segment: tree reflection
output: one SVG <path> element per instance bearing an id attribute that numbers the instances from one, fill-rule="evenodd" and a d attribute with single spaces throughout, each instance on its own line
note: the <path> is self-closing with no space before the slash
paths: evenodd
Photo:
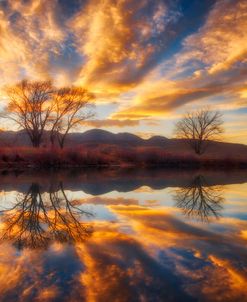
<path id="1" fill-rule="evenodd" d="M 175 192 L 174 198 L 176 202 L 176 206 L 182 209 L 184 214 L 189 217 L 198 218 L 202 221 L 209 221 L 209 219 L 213 217 L 217 219 L 219 218 L 222 207 L 222 203 L 224 202 L 224 198 L 222 196 L 222 188 L 219 186 L 207 186 L 206 182 L 203 176 L 200 175 L 195 178 L 189 186 L 177 189 Z"/>
<path id="2" fill-rule="evenodd" d="M 1 241 L 11 241 L 18 249 L 29 248 L 47 248 L 51 242 L 70 243 L 81 242 L 88 238 L 92 232 L 92 227 L 88 224 L 81 222 L 80 219 L 82 215 L 87 216 L 93 215 L 76 206 L 76 200 L 69 200 L 63 188 L 63 184 L 60 182 L 55 190 L 51 187 L 48 193 L 46 192 L 41 193 L 41 186 L 37 183 L 32 183 L 27 193 L 25 194 L 20 194 L 17 196 L 15 205 L 10 209 L 0 211 L 2 218 Z"/>

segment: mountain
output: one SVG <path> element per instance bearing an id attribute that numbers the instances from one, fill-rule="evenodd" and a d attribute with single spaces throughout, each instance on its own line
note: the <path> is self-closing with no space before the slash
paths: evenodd
<path id="1" fill-rule="evenodd" d="M 136 135 L 129 133 L 125 133 L 127 132 L 115 134 L 105 130 L 97 129 L 93 129 L 80 133 L 69 133 L 67 139 L 67 146 L 75 145 L 88 144 L 110 144 L 123 146 L 127 144 L 127 145 L 138 146 L 144 145 L 153 144 L 152 140 L 145 140 Z M 31 145 L 28 137 L 24 130 L 20 131 L 0 131 L 0 146 L 29 146 Z M 42 144 L 45 145 L 49 144 L 49 132 L 44 132 L 44 138 Z M 156 138 L 155 142 L 157 145 L 162 144 L 165 138 L 160 136 L 159 142 Z"/>
<path id="2" fill-rule="evenodd" d="M 25 131 L 21 130 L 22 131 L 1 131 L 0 134 L 0 146 L 3 147 L 22 146 L 31 146 L 30 141 Z"/>
<path id="3" fill-rule="evenodd" d="M 133 134 L 129 133 L 121 133 L 115 134 L 105 130 L 97 129 L 93 129 L 87 131 L 83 133 L 70 133 L 68 137 L 68 141 L 71 143 L 78 144 L 114 144 L 121 145 L 126 144 L 137 145 L 141 145 L 146 142 L 141 138 Z"/>
<path id="4" fill-rule="evenodd" d="M 150 138 L 146 141 L 147 144 L 152 145 L 161 146 L 166 144 L 169 143 L 169 139 L 165 137 L 161 136 L 154 136 Z"/>

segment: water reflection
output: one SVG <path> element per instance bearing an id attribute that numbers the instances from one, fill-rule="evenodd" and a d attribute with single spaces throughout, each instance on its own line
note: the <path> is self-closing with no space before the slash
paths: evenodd
<path id="1" fill-rule="evenodd" d="M 96 196 L 106 194 L 113 191 L 123 192 L 132 192 L 144 186 L 147 186 L 154 190 L 158 190 L 175 187 L 185 187 L 190 185 L 192 180 L 202 174 L 208 186 L 212 186 L 232 184 L 239 184 L 247 181 L 247 174 L 245 170 L 223 171 L 192 171 L 185 171 L 154 169 L 149 170 L 127 169 L 107 169 L 93 170 L 82 170 L 82 171 L 75 170 L 49 171 L 51 172 L 41 171 L 37 172 L 33 171 L 4 171 L 0 172 L 0 190 L 26 192 L 30 185 L 30 182 L 42 183 L 42 189 L 48 191 L 52 183 L 57 183 L 62 181 L 66 190 L 75 191 L 82 191 L 88 194 Z"/>
<path id="2" fill-rule="evenodd" d="M 223 195 L 223 190 L 222 186 L 208 186 L 208 185 L 205 179 L 202 175 L 197 175 L 188 186 L 176 189 L 175 192 L 174 199 L 176 202 L 176 206 L 182 210 L 184 214 L 189 217 L 198 218 L 202 221 L 209 221 L 210 218 L 219 218 L 221 209 L 222 211 L 224 200 Z"/>
<path id="3" fill-rule="evenodd" d="M 231 173 L 230 177 L 225 173 L 206 171 L 207 172 L 143 171 L 130 172 L 129 178 L 125 172 L 111 171 L 91 174 L 84 171 L 78 175 L 61 172 L 53 174 L 20 174 L 16 176 L 9 174 L 1 177 L 0 185 L 2 189 L 0 196 L 1 205 L 0 228 L 1 243 L 0 248 L 0 302 L 43 301 L 47 302 L 102 301 L 139 302 L 158 301 L 187 302 L 201 301 L 206 302 L 217 301 L 224 302 L 247 301 L 247 265 L 246 261 L 247 249 L 247 176 L 241 171 Z M 238 183 L 233 186 L 228 183 Z M 187 219 L 193 217 L 200 219 Z"/>
<path id="4" fill-rule="evenodd" d="M 92 231 L 92 227 L 80 221 L 81 216 L 91 216 L 92 214 L 82 210 L 76 206 L 76 200 L 69 200 L 65 193 L 62 182 L 61 181 L 55 189 L 51 186 L 49 192 L 41 192 L 41 187 L 39 183 L 32 183 L 26 194 L 21 193 L 17 195 L 16 200 L 12 208 L 3 210 L 1 211 L 2 225 L 0 242 L 11 241 L 18 249 L 29 248 L 47 248 L 52 241 L 56 241 L 62 243 L 71 243 L 79 241 L 83 241 L 91 235 Z"/>

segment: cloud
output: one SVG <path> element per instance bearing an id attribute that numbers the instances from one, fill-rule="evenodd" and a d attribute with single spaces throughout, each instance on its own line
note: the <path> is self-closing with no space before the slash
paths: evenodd
<path id="1" fill-rule="evenodd" d="M 51 77 L 50 58 L 53 54 L 55 56 L 59 54 L 62 48 L 62 44 L 65 38 L 65 32 L 62 26 L 62 23 L 58 15 L 57 5 L 58 1 L 46 1 L 44 0 L 22 1 L 5 0 L 0 2 L 0 66 L 1 82 L 10 84 L 24 77 L 29 77 L 39 79 Z"/>
<path id="2" fill-rule="evenodd" d="M 246 1 L 240 0 L 232 1 L 234 0 L 226 1 L 219 0 L 211 11 L 206 22 L 197 33 L 192 35 L 185 39 L 184 44 L 184 53 L 181 58 L 187 63 L 187 61 L 198 61 L 204 63 L 209 74 L 213 74 L 228 70 L 237 63 L 246 63 L 247 57 L 247 5 Z"/>
<path id="3" fill-rule="evenodd" d="M 113 118 L 126 119 L 147 118 L 156 116 L 159 117 L 163 117 L 171 111 L 189 102 L 199 99 L 205 98 L 211 95 L 216 94 L 222 91 L 222 88 L 218 87 L 202 87 L 204 88 L 184 89 L 178 89 L 175 93 L 169 94 L 164 94 L 157 97 L 144 99 L 142 103 L 131 107 L 116 113 L 112 115 Z"/>
<path id="4" fill-rule="evenodd" d="M 179 15 L 177 12 L 170 9 L 169 1 L 155 0 L 151 2 L 146 0 L 136 1 L 131 0 L 125 1 L 111 1 L 113 0 L 99 1 L 93 0 L 77 14 L 69 24 L 70 28 L 73 32 L 76 38 L 76 43 L 78 51 L 85 57 L 85 63 L 82 67 L 79 77 L 78 82 L 101 89 L 113 91 L 124 91 L 129 88 L 135 86 L 157 62 L 157 53 L 164 49 L 168 40 L 172 34 L 169 29 L 170 25 L 175 23 Z"/>
<path id="5" fill-rule="evenodd" d="M 0 72 L 2 80 L 0 84 L 13 83 L 25 77 L 37 79 L 52 78 L 59 85 L 73 83 L 85 85 L 99 95 L 112 96 L 118 96 L 120 92 L 125 92 L 131 87 L 135 87 L 159 61 L 159 57 L 174 36 L 174 26 L 180 15 L 176 6 L 170 0 L 156 0 L 152 1 L 142 0 L 137 2 L 132 0 L 124 1 L 102 0 L 98 1 L 94 0 L 85 2 L 78 0 L 74 0 L 69 4 L 65 1 L 31 0 L 25 1 L 3 0 L 0 4 Z"/>
<path id="6" fill-rule="evenodd" d="M 166 60 L 150 73 L 138 87 L 134 91 L 133 102 L 128 106 L 123 107 L 112 115 L 112 118 L 121 119 L 147 118 L 152 116 L 165 117 L 177 110 L 193 103 L 206 104 L 210 98 L 216 100 L 221 97 L 224 103 L 224 108 L 230 107 L 239 108 L 246 106 L 246 101 L 239 101 L 239 95 L 242 99 L 245 95 L 244 93 L 245 81 L 247 73 L 247 3 L 241 0 L 237 1 L 218 1 L 209 14 L 204 24 L 196 33 L 192 34 L 184 39 L 182 48 L 178 53 L 168 60 Z"/>
<path id="7" fill-rule="evenodd" d="M 83 125 L 93 127 L 99 128 L 112 127 L 120 127 L 118 128 L 127 127 L 125 126 L 130 127 L 139 125 L 140 121 L 138 120 L 134 120 L 126 119 L 122 120 L 110 119 L 107 119 L 103 120 L 92 120 L 83 122 Z"/>
<path id="8" fill-rule="evenodd" d="M 134 105 L 119 110 L 111 115 L 111 118 L 116 119 L 143 119 L 153 117 L 169 117 L 172 112 L 176 116 L 175 110 L 182 108 L 180 107 L 186 108 L 185 105 L 189 105 L 194 102 L 194 106 L 196 105 L 205 106 L 207 99 L 219 96 L 226 96 L 223 104 L 214 104 L 219 106 L 219 109 L 234 109 L 246 107 L 246 101 L 239 101 L 237 96 L 239 89 L 241 90 L 243 86 L 243 80 L 247 73 L 247 69 L 243 69 L 240 77 L 235 75 L 229 75 L 220 79 L 211 76 L 209 83 L 204 83 L 192 78 L 185 80 L 174 82 L 174 87 L 173 91 L 166 91 L 163 87 L 162 82 L 157 92 L 156 88 L 151 88 L 148 94 L 141 92 L 134 98 Z M 227 104 L 226 97 L 230 98 L 231 103 Z M 205 82 L 209 78 L 204 77 Z"/>

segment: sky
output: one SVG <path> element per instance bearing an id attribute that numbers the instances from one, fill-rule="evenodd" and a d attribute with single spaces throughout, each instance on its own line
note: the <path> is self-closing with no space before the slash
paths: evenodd
<path id="1" fill-rule="evenodd" d="M 82 131 L 96 127 L 115 132 L 130 132 L 145 137 L 156 135 L 173 136 L 174 123 L 186 112 L 207 106 L 223 113 L 225 124 L 224 140 L 234 142 L 247 143 L 247 0 L 86 0 L 0 0 L 0 100 L 2 107 L 7 101 L 4 92 L 4 86 L 14 84 L 22 79 L 39 80 L 52 79 L 57 86 L 75 85 L 84 87 L 95 94 L 96 114 L 94 120 L 88 122 L 78 130 Z"/>

